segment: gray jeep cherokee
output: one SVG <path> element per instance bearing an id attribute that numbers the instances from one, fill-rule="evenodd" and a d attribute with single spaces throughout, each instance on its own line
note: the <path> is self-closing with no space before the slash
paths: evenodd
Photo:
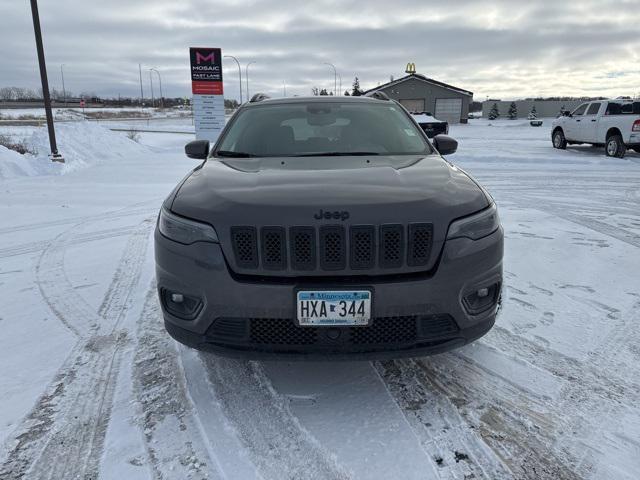
<path id="1" fill-rule="evenodd" d="M 459 347 L 481 337 L 493 326 L 500 303 L 502 280 L 503 234 L 494 200 L 470 176 L 440 156 L 456 151 L 456 141 L 440 134 L 431 142 L 405 109 L 379 93 L 371 97 L 324 97 L 271 99 L 259 94 L 236 111 L 212 149 L 207 141 L 194 141 L 185 146 L 187 156 L 204 160 L 174 190 L 162 205 L 155 234 L 157 285 L 166 328 L 171 337 L 189 346 L 226 355 L 253 358 L 386 358 L 429 355 Z"/>

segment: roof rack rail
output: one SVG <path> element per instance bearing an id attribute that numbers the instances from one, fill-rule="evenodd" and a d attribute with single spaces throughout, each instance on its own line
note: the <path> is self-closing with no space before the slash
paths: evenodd
<path id="1" fill-rule="evenodd" d="M 390 99 L 387 94 L 381 91 L 373 91 L 365 94 L 366 97 L 370 97 L 375 99 L 389 101 Z"/>
<path id="2" fill-rule="evenodd" d="M 257 93 L 253 95 L 250 101 L 250 103 L 254 103 L 259 102 L 270 98 L 272 98 L 267 95 L 263 93 Z"/>

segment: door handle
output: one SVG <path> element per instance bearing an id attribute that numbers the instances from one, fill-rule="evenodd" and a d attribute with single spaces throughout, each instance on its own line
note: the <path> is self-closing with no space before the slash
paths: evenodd
<path id="1" fill-rule="evenodd" d="M 597 120 L 596 119 L 592 119 L 591 122 L 596 122 Z"/>
<path id="2" fill-rule="evenodd" d="M 581 122 L 581 120 L 579 119 L 577 119 L 576 122 Z"/>

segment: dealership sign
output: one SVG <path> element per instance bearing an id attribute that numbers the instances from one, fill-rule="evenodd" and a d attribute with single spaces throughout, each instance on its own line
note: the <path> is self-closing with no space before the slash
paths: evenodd
<path id="1" fill-rule="evenodd" d="M 208 140 L 212 142 L 216 141 L 224 125 L 225 120 L 224 111 L 223 81 L 222 72 L 222 56 L 220 48 L 201 48 L 191 47 L 190 52 L 190 60 L 194 119 L 196 134 L 196 139 Z"/>

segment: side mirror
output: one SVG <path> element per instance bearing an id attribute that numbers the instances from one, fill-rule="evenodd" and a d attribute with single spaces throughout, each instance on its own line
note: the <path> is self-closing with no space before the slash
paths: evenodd
<path id="1" fill-rule="evenodd" d="M 196 140 L 192 141 L 185 145 L 185 153 L 187 157 L 202 160 L 206 159 L 209 153 L 210 143 L 208 140 Z"/>
<path id="2" fill-rule="evenodd" d="M 435 147 L 441 155 L 447 155 L 455 153 L 457 151 L 458 143 L 455 139 L 446 135 L 440 134 L 433 137 L 433 143 Z"/>

